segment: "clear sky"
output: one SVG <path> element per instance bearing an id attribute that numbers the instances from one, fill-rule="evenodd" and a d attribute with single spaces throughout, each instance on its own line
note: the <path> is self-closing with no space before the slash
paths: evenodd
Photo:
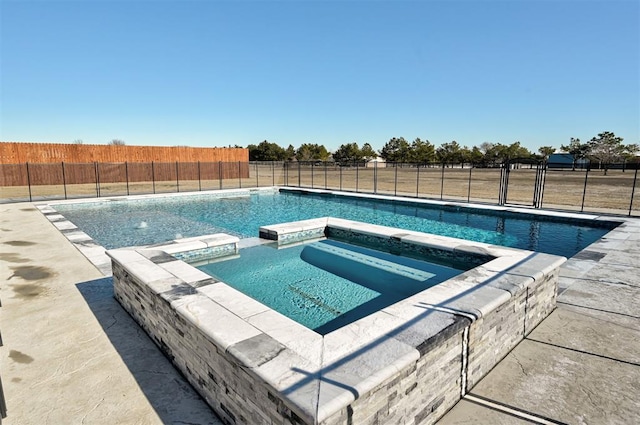
<path id="1" fill-rule="evenodd" d="M 427 139 L 437 145 L 454 140 L 469 147 L 486 141 L 509 144 L 518 141 L 534 152 L 542 145 L 560 146 L 576 136 L 585 142 L 602 131 L 613 131 L 627 143 L 640 143 L 640 2 L 636 0 L 376 1 L 36 1 L 0 0 L 0 140 L 7 141 L 107 143 L 118 138 L 130 145 L 244 146 L 267 139 L 284 147 L 304 143 L 322 143 L 330 150 L 354 141 L 379 149 L 392 137 Z"/>

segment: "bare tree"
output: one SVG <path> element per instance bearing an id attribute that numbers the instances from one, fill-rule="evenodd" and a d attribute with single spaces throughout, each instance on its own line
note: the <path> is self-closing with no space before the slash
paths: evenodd
<path id="1" fill-rule="evenodd" d="M 109 145 L 120 146 L 124 146 L 126 142 L 120 139 L 114 139 L 109 142 Z"/>
<path id="2" fill-rule="evenodd" d="M 605 131 L 592 138 L 588 143 L 589 149 L 589 156 L 597 160 L 604 165 L 604 173 L 606 176 L 610 164 L 616 161 L 621 161 L 627 157 L 634 154 L 637 150 L 638 146 L 634 144 L 626 145 L 622 143 L 623 139 L 622 137 L 618 137 L 612 132 Z"/>

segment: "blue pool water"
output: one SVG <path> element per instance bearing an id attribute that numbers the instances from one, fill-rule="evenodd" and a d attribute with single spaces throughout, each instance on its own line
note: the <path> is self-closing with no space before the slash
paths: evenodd
<path id="1" fill-rule="evenodd" d="M 204 265 L 198 268 L 303 325 L 321 334 L 325 334 L 434 285 L 460 274 L 462 270 L 432 263 L 398 256 L 383 252 L 332 240 L 326 240 L 282 249 L 263 245 L 242 249 L 239 257 Z"/>
<path id="2" fill-rule="evenodd" d="M 506 246 L 538 251 L 570 257 L 607 233 L 612 227 L 594 227 L 585 220 L 560 221 L 549 218 L 537 218 L 533 215 L 486 211 L 459 207 L 436 207 L 422 204 L 393 202 L 343 196 L 323 196 L 284 191 L 279 193 L 262 192 L 249 195 L 220 198 L 208 195 L 200 195 L 129 201 L 92 202 L 76 204 L 57 205 L 56 209 L 105 248 L 109 249 L 158 243 L 177 238 L 223 232 L 245 237 L 256 237 L 260 226 L 325 216 L 330 216 Z"/>

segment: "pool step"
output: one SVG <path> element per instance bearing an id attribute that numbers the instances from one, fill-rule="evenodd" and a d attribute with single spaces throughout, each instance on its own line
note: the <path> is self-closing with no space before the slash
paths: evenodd
<path id="1" fill-rule="evenodd" d="M 324 253 L 340 257 L 350 261 L 354 262 L 408 278 L 419 281 L 424 281 L 432 278 L 435 274 L 397 263 L 374 256 L 326 243 L 316 243 L 305 248 L 306 254 L 313 256 L 313 249 Z"/>

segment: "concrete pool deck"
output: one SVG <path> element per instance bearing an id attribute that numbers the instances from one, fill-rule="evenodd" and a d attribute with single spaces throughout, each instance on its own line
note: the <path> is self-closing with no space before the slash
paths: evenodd
<path id="1" fill-rule="evenodd" d="M 0 329 L 2 336 L 0 372 L 8 409 L 7 424 L 86 423 L 176 423 L 219 424 L 219 420 L 114 299 L 110 279 L 103 276 L 31 203 L 3 205 L 0 209 L 0 272 L 4 283 L 0 288 Z M 439 422 L 444 424 L 583 423 L 638 423 L 640 419 L 640 220 L 626 219 L 625 230 L 615 232 L 568 261 L 561 271 L 558 308 L 482 380 Z"/>

